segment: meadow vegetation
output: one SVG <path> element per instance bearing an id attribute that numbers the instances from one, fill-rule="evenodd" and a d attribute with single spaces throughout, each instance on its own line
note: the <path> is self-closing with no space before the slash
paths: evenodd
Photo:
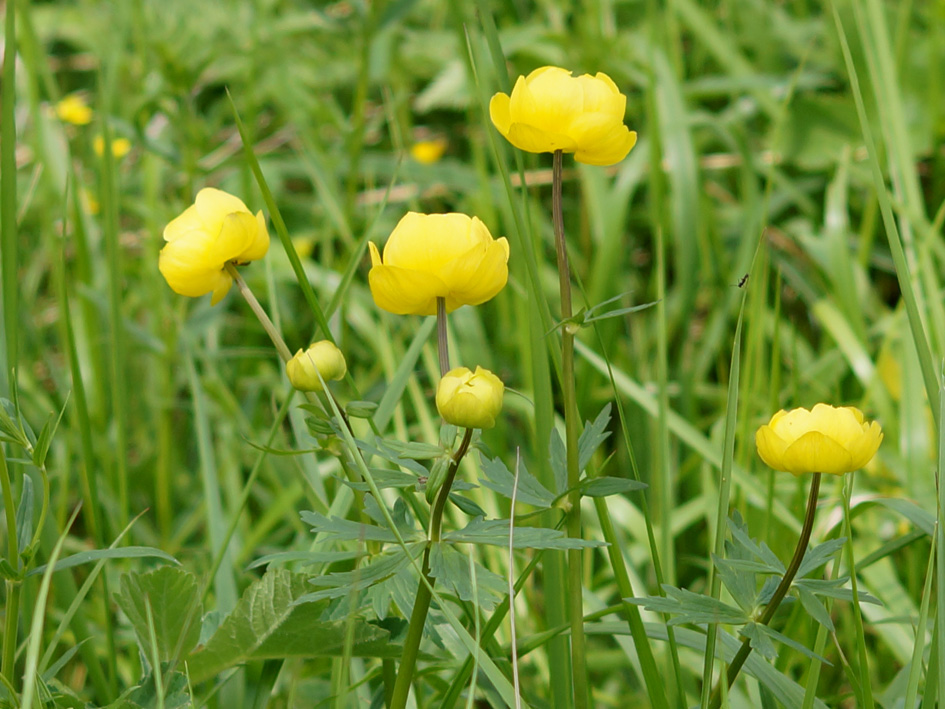
<path id="1" fill-rule="evenodd" d="M 943 391 L 945 363 L 945 2 L 689 0 L 340 1 L 248 0 L 138 2 L 6 0 L 0 90 L 0 529 L 1 707 L 676 707 L 945 707 L 945 609 Z M 623 121 L 638 137 L 573 154 L 527 153 L 497 116 L 493 96 L 542 66 L 608 76 L 627 100 Z M 378 270 L 392 267 L 384 246 L 406 213 L 475 215 L 489 270 L 440 311 L 399 285 L 379 296 Z M 246 240 L 198 297 L 157 267 L 166 229 L 209 187 L 236 196 L 214 224 L 236 219 Z M 775 412 L 820 404 L 857 407 L 866 416 L 817 409 L 810 427 L 851 454 L 765 447 L 785 425 Z M 800 538 L 806 553 L 783 603 L 770 603 Z M 743 642 L 753 649 L 729 689 L 724 676 Z"/>

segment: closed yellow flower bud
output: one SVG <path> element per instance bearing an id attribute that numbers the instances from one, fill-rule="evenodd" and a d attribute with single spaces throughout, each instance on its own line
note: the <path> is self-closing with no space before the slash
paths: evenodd
<path id="1" fill-rule="evenodd" d="M 839 475 L 860 469 L 873 458 L 883 438 L 879 422 L 866 422 L 861 411 L 853 407 L 835 407 L 821 403 L 810 409 L 798 408 L 788 412 L 781 410 L 773 416 L 769 423 L 760 427 L 756 434 L 756 443 L 759 455 L 769 467 L 797 475 L 808 473 L 825 473 Z"/>
<path id="2" fill-rule="evenodd" d="M 446 422 L 461 427 L 486 429 L 494 427 L 496 419 L 502 407 L 504 388 L 502 381 L 490 371 L 477 366 L 475 373 L 464 367 L 455 368 L 442 377 L 437 388 L 436 403 L 439 413 Z"/>
<path id="3" fill-rule="evenodd" d="M 347 371 L 346 362 L 341 350 L 328 340 L 323 340 L 310 345 L 306 351 L 299 349 L 293 358 L 286 363 L 286 372 L 289 379 L 294 388 L 301 391 L 319 391 L 323 390 L 322 381 L 339 380 L 343 378 Z"/>
<path id="4" fill-rule="evenodd" d="M 86 125 L 90 123 L 93 116 L 93 112 L 82 95 L 78 94 L 70 94 L 62 99 L 56 104 L 55 109 L 56 116 L 62 121 L 76 125 Z"/>
<path id="5" fill-rule="evenodd" d="M 627 100 L 609 76 L 603 73 L 573 77 L 570 71 L 547 65 L 518 78 L 510 95 L 496 93 L 490 101 L 490 117 L 499 132 L 517 148 L 534 153 L 561 151 L 574 154 L 578 162 L 595 165 L 611 165 L 623 160 L 636 143 L 636 133 L 630 131 L 623 123 Z"/>
<path id="6" fill-rule="evenodd" d="M 269 237 L 264 217 L 261 211 L 254 216 L 239 198 L 217 189 L 204 187 L 197 195 L 195 203 L 165 227 L 164 239 L 167 243 L 159 255 L 159 269 L 171 288 L 179 294 L 195 298 L 212 292 L 211 305 L 218 303 L 232 286 L 232 277 L 224 270 L 227 263 L 242 264 L 262 258 L 269 249 Z"/>
<path id="7" fill-rule="evenodd" d="M 428 215 L 410 212 L 399 221 L 384 247 L 383 259 L 374 243 L 369 243 L 372 263 L 369 279 L 370 288 L 375 302 L 380 308 L 396 314 L 435 315 L 437 297 L 444 297 L 447 313 L 465 305 L 478 305 L 493 298 L 507 283 L 509 247 L 505 237 L 494 240 L 486 226 L 478 218 L 456 213 Z"/>

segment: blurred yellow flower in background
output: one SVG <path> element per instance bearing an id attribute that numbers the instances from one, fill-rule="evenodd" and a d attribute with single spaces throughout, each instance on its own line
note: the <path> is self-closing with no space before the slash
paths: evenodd
<path id="1" fill-rule="evenodd" d="M 396 314 L 435 315 L 437 297 L 444 297 L 447 313 L 465 305 L 478 305 L 493 298 L 507 284 L 509 247 L 505 237 L 494 240 L 486 226 L 478 218 L 456 213 L 426 215 L 409 211 L 396 226 L 385 245 L 382 258 L 375 244 L 369 242 L 372 264 L 369 276 L 370 289 L 378 307 Z"/>
<path id="2" fill-rule="evenodd" d="M 56 116 L 62 121 L 76 125 L 86 125 L 91 122 L 93 115 L 93 111 L 88 105 L 84 97 L 79 94 L 69 94 L 58 102 L 55 107 Z"/>
<path id="3" fill-rule="evenodd" d="M 438 411 L 446 422 L 461 427 L 487 429 L 495 426 L 496 418 L 501 410 L 503 401 L 504 386 L 501 380 L 490 371 L 478 366 L 474 373 L 465 367 L 456 368 L 446 373 L 440 380 L 436 394 L 436 403 Z"/>
<path id="4" fill-rule="evenodd" d="M 121 159 L 131 151 L 131 141 L 123 137 L 117 137 L 112 139 L 111 144 L 111 149 L 112 155 L 117 159 Z M 100 157 L 104 155 L 105 147 L 104 137 L 97 134 L 93 140 L 93 151 Z"/>
<path id="5" fill-rule="evenodd" d="M 292 359 L 286 363 L 286 372 L 293 387 L 300 391 L 319 391 L 323 390 L 322 381 L 339 380 L 345 376 L 347 369 L 345 358 L 340 349 L 328 340 L 323 340 L 310 345 L 306 350 L 299 349 Z"/>
<path id="6" fill-rule="evenodd" d="M 797 408 L 788 412 L 781 410 L 773 416 L 769 423 L 760 427 L 756 433 L 756 445 L 761 459 L 773 469 L 800 475 L 807 473 L 825 473 L 839 475 L 860 469 L 873 458 L 883 438 L 879 422 L 866 422 L 863 413 L 855 407 L 834 407 L 820 402 L 811 409 Z"/>
<path id="7" fill-rule="evenodd" d="M 422 164 L 432 164 L 438 162 L 442 157 L 448 146 L 448 141 L 442 137 L 432 139 L 416 141 L 410 148 L 410 153 L 413 159 Z"/>
<path id="8" fill-rule="evenodd" d="M 636 143 L 636 133 L 630 131 L 623 123 L 626 106 L 626 98 L 607 74 L 572 76 L 570 71 L 558 67 L 546 66 L 518 78 L 510 95 L 496 93 L 490 101 L 490 117 L 497 130 L 517 148 L 534 153 L 561 151 L 574 154 L 578 162 L 596 165 L 611 165 L 623 160 Z"/>
<path id="9" fill-rule="evenodd" d="M 217 189 L 204 187 L 197 195 L 195 202 L 164 228 L 164 239 L 167 243 L 159 255 L 159 270 L 176 293 L 191 297 L 212 293 L 211 305 L 218 303 L 232 286 L 232 276 L 224 270 L 227 263 L 238 265 L 262 258 L 269 249 L 269 237 L 264 217 L 260 210 L 254 217 L 239 198 Z"/>

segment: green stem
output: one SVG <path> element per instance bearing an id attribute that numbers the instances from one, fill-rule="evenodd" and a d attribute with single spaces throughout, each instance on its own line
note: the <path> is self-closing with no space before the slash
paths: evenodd
<path id="1" fill-rule="evenodd" d="M 780 604 L 786 595 L 801 564 L 805 555 L 812 531 L 822 474 L 814 473 L 812 479 L 805 517 L 799 539 L 792 559 L 779 585 L 765 609 L 764 613 L 757 622 L 762 625 L 767 625 L 773 617 Z M 730 664 L 725 682 L 727 687 L 731 686 L 752 650 L 749 638 L 745 638 L 741 646 Z M 721 702 L 721 679 L 712 694 L 709 704 L 710 709 L 719 709 Z"/>
<path id="2" fill-rule="evenodd" d="M 48 512 L 50 497 L 50 486 L 48 474 L 45 465 L 38 468 L 41 475 L 43 487 L 43 493 L 42 504 L 38 521 L 29 545 L 29 558 L 32 558 L 35 553 Z M 29 564 L 28 558 L 26 563 Z M 32 449 L 28 452 L 32 453 Z"/>
<path id="3" fill-rule="evenodd" d="M 434 503 L 430 520 L 429 541 L 424 551 L 422 565 L 423 578 L 420 579 L 405 641 L 399 669 L 389 705 L 390 709 L 403 709 L 406 705 L 413 677 L 426 618 L 430 607 L 434 580 L 429 574 L 429 558 L 432 544 L 440 541 L 442 518 L 448 496 L 460 462 L 468 450 L 474 429 L 466 429 L 461 443 L 453 457 L 443 484 Z"/>
<path id="4" fill-rule="evenodd" d="M 580 416 L 577 408 L 574 369 L 574 328 L 568 321 L 573 315 L 569 265 L 563 224 L 562 191 L 563 151 L 556 150 L 553 159 L 553 172 L 552 211 L 559 280 L 562 320 L 566 322 L 562 330 L 562 388 L 566 433 L 567 479 L 570 506 L 567 519 L 568 538 L 579 539 L 582 535 L 579 482 L 580 473 L 578 444 L 579 440 Z M 574 693 L 574 707 L 584 709 L 590 704 L 586 662 L 586 643 L 584 631 L 582 576 L 583 557 L 581 549 L 570 549 L 568 553 L 569 595 L 569 611 L 571 626 L 571 646 Z"/>
<path id="5" fill-rule="evenodd" d="M 266 331 L 284 362 L 287 362 L 293 357 L 281 335 L 247 285 L 232 262 L 227 262 L 224 269 L 229 273 L 240 292 Z"/>
<path id="6" fill-rule="evenodd" d="M 437 322 L 437 334 L 438 356 L 441 377 L 446 375 L 450 370 L 447 325 L 447 316 L 445 302 L 445 298 L 441 297 L 437 297 L 436 302 L 437 310 L 436 314 Z"/>
<path id="7" fill-rule="evenodd" d="M 20 579 L 8 579 L 6 583 L 6 595 L 5 622 L 3 634 L 2 657 L 0 664 L 0 674 L 15 687 L 16 685 L 14 669 L 19 615 L 19 600 L 21 585 Z M 18 573 L 20 566 L 19 561 L 15 505 L 4 448 L 0 444 L 0 487 L 3 497 L 6 516 L 8 548 L 7 553 L 9 563 Z"/>

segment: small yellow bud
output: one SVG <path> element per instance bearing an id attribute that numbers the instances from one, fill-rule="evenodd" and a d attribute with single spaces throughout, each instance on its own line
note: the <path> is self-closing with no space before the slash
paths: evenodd
<path id="1" fill-rule="evenodd" d="M 301 391 L 319 391 L 323 389 L 322 383 L 319 379 L 319 373 L 323 381 L 338 380 L 343 378 L 347 371 L 346 362 L 341 350 L 329 341 L 323 340 L 310 345 L 306 351 L 299 349 L 293 358 L 286 363 L 286 371 L 289 379 L 294 388 Z"/>
<path id="2" fill-rule="evenodd" d="M 439 413 L 446 422 L 461 427 L 487 429 L 495 426 L 496 418 L 502 407 L 504 388 L 502 381 L 490 371 L 477 366 L 475 373 L 464 367 L 456 368 L 450 371 L 440 380 L 436 395 L 436 403 Z"/>
<path id="3" fill-rule="evenodd" d="M 825 473 L 839 475 L 860 469 L 873 458 L 883 438 L 880 423 L 866 422 L 861 411 L 853 407 L 834 407 L 820 402 L 811 409 L 797 408 L 789 412 L 782 410 L 775 414 L 769 423 L 760 427 L 756 434 L 756 443 L 759 455 L 765 463 L 774 469 L 800 475 L 807 473 Z"/>
<path id="4" fill-rule="evenodd" d="M 411 157 L 420 164 L 432 164 L 438 162 L 444 154 L 448 144 L 445 138 L 440 137 L 429 140 L 422 140 L 415 143 L 411 146 L 410 151 Z"/>
<path id="5" fill-rule="evenodd" d="M 122 137 L 118 137 L 111 140 L 111 151 L 114 158 L 121 159 L 131 151 L 131 142 L 126 138 Z M 105 144 L 103 136 L 97 135 L 93 140 L 93 150 L 98 157 L 104 156 Z"/>

